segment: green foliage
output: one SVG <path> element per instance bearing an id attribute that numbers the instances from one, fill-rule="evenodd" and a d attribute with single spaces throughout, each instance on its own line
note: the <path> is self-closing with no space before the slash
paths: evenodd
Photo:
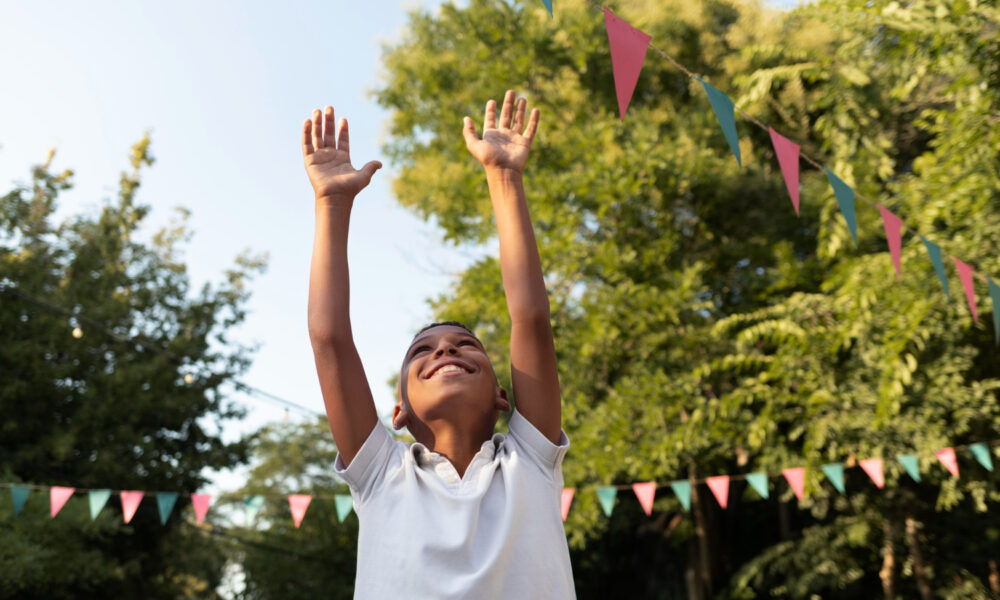
<path id="1" fill-rule="evenodd" d="M 263 259 L 244 254 L 219 286 L 207 285 L 191 298 L 185 264 L 178 257 L 181 244 L 189 238 L 183 210 L 176 221 L 146 244 L 135 239 L 149 208 L 136 202 L 141 169 L 153 164 L 147 136 L 131 148 L 131 171 L 122 174 L 117 200 L 107 202 L 96 215 L 78 214 L 57 225 L 51 221 L 59 193 L 72 187 L 72 171 L 51 172 L 52 153 L 44 164 L 33 168 L 31 181 L 0 197 L 0 280 L 5 288 L 0 305 L 0 472 L 3 481 L 90 488 L 194 491 L 206 483 L 203 470 L 229 468 L 247 459 L 244 442 L 226 443 L 218 435 L 216 422 L 243 414 L 224 397 L 224 386 L 248 367 L 250 350 L 227 339 L 226 332 L 244 319 L 248 279 L 264 267 Z M 93 523 L 85 495 L 72 498 L 55 520 L 48 517 L 48 490 L 34 490 L 21 516 L 14 516 L 6 487 L 0 505 L 0 598 L 142 597 L 146 598 L 211 597 L 222 575 L 223 553 L 179 521 L 188 501 L 182 499 L 165 527 L 146 501 L 129 525 L 123 524 L 116 495 Z M 78 326 L 82 337 L 71 335 Z"/>
<path id="2" fill-rule="evenodd" d="M 437 14 L 413 13 L 404 39 L 385 50 L 386 80 L 376 97 L 392 113 L 388 151 L 401 170 L 394 189 L 402 205 L 438 223 L 451 243 L 482 244 L 496 233 L 482 175 L 459 135 L 464 114 L 479 120 L 485 100 L 513 87 L 543 114 L 525 177 L 529 203 L 550 296 L 564 407 L 564 425 L 574 444 L 564 466 L 566 485 L 579 488 L 567 524 L 580 596 L 627 595 L 664 598 L 683 583 L 690 597 L 869 597 L 881 594 L 885 528 L 898 533 L 905 518 L 919 521 L 927 585 L 951 595 L 986 585 L 991 541 L 981 532 L 997 530 L 997 478 L 962 457 L 963 477 L 951 480 L 932 458 L 939 447 L 994 439 L 1000 427 L 997 363 L 982 281 L 977 288 L 981 322 L 974 326 L 956 280 L 948 303 L 917 235 L 904 237 L 902 281 L 896 283 L 875 202 L 881 202 L 926 236 L 986 274 L 1000 275 L 1000 97 L 998 11 L 992 2 L 925 0 L 914 2 L 823 1 L 783 14 L 750 2 L 627 1 L 613 7 L 617 14 L 651 35 L 655 45 L 733 97 L 738 106 L 782 132 L 832 169 L 858 193 L 859 247 L 855 247 L 822 170 L 803 168 L 801 218 L 791 210 L 767 133 L 740 120 L 742 171 L 733 159 L 700 86 L 650 50 L 625 122 L 619 122 L 603 18 L 587 2 L 562 1 L 554 19 L 535 1 L 472 0 L 465 9 L 445 4 Z M 680 505 L 661 488 L 652 521 L 640 512 L 619 510 L 608 520 L 599 508 L 592 486 L 761 470 L 771 473 L 772 499 L 762 502 L 735 481 L 728 511 L 720 511 L 701 485 L 691 514 L 672 526 Z M 504 364 L 509 330 L 497 260 L 486 257 L 431 303 L 438 318 L 458 318 L 477 329 L 497 364 Z M 819 464 L 876 456 L 886 459 L 887 489 L 877 491 L 859 469 L 848 469 L 848 498 L 823 483 Z M 898 595 L 914 596 L 918 585 L 908 544 L 897 538 L 890 577 Z M 785 467 L 807 466 L 807 497 L 796 510 L 791 492 L 776 475 Z M 902 452 L 919 452 L 925 479 L 919 486 L 902 478 L 893 457 Z M 979 531 L 955 524 L 977 522 Z"/>
<path id="3" fill-rule="evenodd" d="M 238 597 L 246 600 L 277 598 L 352 598 L 354 586 L 358 524 L 357 516 L 351 513 L 342 524 L 337 521 L 334 495 L 350 493 L 347 485 L 332 477 L 336 449 L 326 419 L 306 422 L 271 424 L 257 433 L 252 442 L 253 468 L 244 487 L 221 500 L 242 503 L 248 496 L 263 495 L 267 499 L 253 523 L 237 518 L 244 526 L 231 529 L 236 543 L 230 545 L 231 559 L 239 565 L 245 577 L 245 588 Z M 306 492 L 314 496 L 299 529 L 294 527 L 286 495 Z"/>

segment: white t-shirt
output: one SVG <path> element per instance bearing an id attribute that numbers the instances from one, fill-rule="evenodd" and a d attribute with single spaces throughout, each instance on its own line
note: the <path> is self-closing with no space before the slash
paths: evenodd
<path id="1" fill-rule="evenodd" d="M 496 434 L 483 443 L 461 479 L 448 459 L 418 443 L 409 444 L 394 440 L 379 422 L 346 469 L 338 453 L 334 469 L 350 486 L 360 524 L 354 600 L 411 599 L 519 599 L 562 600 L 576 598 L 567 543 L 561 518 L 560 499 L 563 482 L 561 465 L 570 442 L 562 430 L 559 446 L 553 444 L 515 409 L 510 420 L 508 434 Z"/>

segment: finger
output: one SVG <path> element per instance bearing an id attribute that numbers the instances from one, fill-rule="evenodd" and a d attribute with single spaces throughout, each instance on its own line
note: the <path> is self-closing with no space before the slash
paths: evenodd
<path id="1" fill-rule="evenodd" d="M 475 129 L 473 120 L 467 116 L 464 119 L 463 135 L 467 145 L 467 147 L 471 147 L 478 139 Z"/>
<path id="2" fill-rule="evenodd" d="M 505 128 L 509 129 L 511 126 L 511 121 L 513 114 L 513 110 L 514 94 L 513 90 L 508 90 L 505 95 L 503 102 L 499 124 L 499 128 Z"/>
<path id="3" fill-rule="evenodd" d="M 540 112 L 538 108 L 534 108 L 531 113 L 524 136 L 527 140 L 532 140 L 536 132 L 540 116 Z"/>
<path id="4" fill-rule="evenodd" d="M 484 131 L 490 129 L 496 129 L 496 102 L 492 99 L 487 102 L 485 111 L 484 122 Z"/>
<path id="5" fill-rule="evenodd" d="M 526 98 L 521 98 L 517 100 L 513 129 L 517 133 L 522 133 L 525 124 L 524 121 L 526 106 Z"/>
<path id="6" fill-rule="evenodd" d="M 318 109 L 314 109 L 312 116 L 312 123 L 311 130 L 313 146 L 317 149 L 321 149 L 324 147 L 322 133 L 322 112 Z"/>
<path id="7" fill-rule="evenodd" d="M 339 122 L 337 141 L 337 148 L 342 151 L 349 152 L 349 136 L 348 123 L 346 118 L 341 118 Z"/>
<path id="8" fill-rule="evenodd" d="M 335 140 L 336 140 L 334 123 L 335 125 L 335 118 L 333 106 L 325 106 L 325 119 L 323 134 L 323 141 L 324 147 L 331 148 L 335 148 L 336 146 Z"/>
<path id="9" fill-rule="evenodd" d="M 309 119 L 305 119 L 303 124 L 302 133 L 302 144 L 303 156 L 307 157 L 315 151 L 312 141 L 312 121 Z"/>
<path id="10" fill-rule="evenodd" d="M 372 177 L 376 171 L 382 167 L 382 163 L 378 161 L 369 161 L 359 170 L 364 173 L 369 181 Z"/>

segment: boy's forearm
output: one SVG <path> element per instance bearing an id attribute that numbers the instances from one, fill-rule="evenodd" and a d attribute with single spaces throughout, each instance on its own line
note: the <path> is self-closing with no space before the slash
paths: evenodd
<path id="1" fill-rule="evenodd" d="M 349 278 L 347 254 L 347 243 L 351 204 L 345 206 L 323 201 L 318 199 L 315 208 L 315 233 L 310 273 L 308 304 L 308 331 L 313 342 L 352 340 L 349 306 Z"/>
<path id="2" fill-rule="evenodd" d="M 502 276 L 509 312 L 513 321 L 542 318 L 548 321 L 550 307 L 541 267 L 537 246 L 524 192 L 521 172 L 507 169 L 488 169 L 486 175 L 500 239 L 500 255 Z"/>

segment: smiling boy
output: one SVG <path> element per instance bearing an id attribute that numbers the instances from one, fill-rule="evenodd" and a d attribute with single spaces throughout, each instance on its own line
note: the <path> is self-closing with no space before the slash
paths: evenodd
<path id="1" fill-rule="evenodd" d="M 303 151 L 307 173 L 315 191 L 316 228 L 310 279 L 308 318 L 310 336 L 330 425 L 339 451 L 334 467 L 351 488 L 360 524 L 355 598 L 532 598 L 555 600 L 575 597 L 567 544 L 560 516 L 561 464 L 570 443 L 561 428 L 561 404 L 548 299 L 521 178 L 540 116 L 535 108 L 526 121 L 526 101 L 506 92 L 498 122 L 494 100 L 486 104 L 483 137 L 478 138 L 471 118 L 465 117 L 463 133 L 468 150 L 484 167 L 499 234 L 501 271 L 511 324 L 510 360 L 515 407 L 506 434 L 493 432 L 500 413 L 512 408 L 482 344 L 471 331 L 458 322 L 434 323 L 418 332 L 404 356 L 392 426 L 407 429 L 416 441 L 410 444 L 394 440 L 380 423 L 351 331 L 347 253 L 348 225 L 354 198 L 382 164 L 373 160 L 357 170 L 350 164 L 348 123 L 342 118 L 335 136 L 333 108 L 317 111 L 303 125 Z"/>

